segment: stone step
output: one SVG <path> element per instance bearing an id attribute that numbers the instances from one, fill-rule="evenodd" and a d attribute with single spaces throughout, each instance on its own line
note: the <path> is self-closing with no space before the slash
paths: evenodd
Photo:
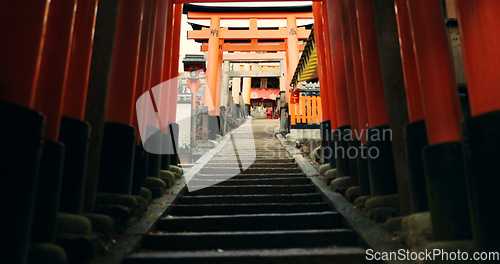
<path id="1" fill-rule="evenodd" d="M 279 159 L 277 160 L 284 159 L 292 159 L 292 157 L 287 153 L 283 153 L 280 155 L 276 155 L 272 153 L 263 153 L 267 155 L 244 154 L 240 154 L 238 155 L 241 160 L 245 160 L 246 159 L 251 160 L 255 160 L 262 161 L 260 160 Z M 235 155 L 233 154 L 217 154 L 211 159 L 226 159 L 235 157 Z"/>
<path id="2" fill-rule="evenodd" d="M 307 178 L 301 173 L 281 173 L 277 174 L 259 173 L 250 173 L 248 174 L 238 174 L 232 177 L 229 178 L 232 179 L 248 179 L 253 178 L 258 179 L 276 177 L 282 178 L 283 177 L 290 177 Z M 214 174 L 198 173 L 192 178 L 195 179 L 207 177 L 211 179 L 218 179 L 227 180 L 229 175 Z"/>
<path id="3" fill-rule="evenodd" d="M 311 184 L 311 179 L 304 177 L 282 177 L 262 178 L 254 179 L 256 178 L 242 179 L 233 179 L 233 178 L 221 182 L 221 180 L 216 178 L 205 177 L 203 178 L 195 178 L 189 181 L 189 185 L 195 186 L 197 185 L 204 186 L 208 186 L 214 184 L 224 185 L 228 186 L 253 185 L 259 184 L 266 185 L 296 185 Z"/>
<path id="4" fill-rule="evenodd" d="M 214 163 L 210 162 L 205 165 L 204 168 L 208 167 L 231 168 L 239 168 L 240 165 L 245 166 L 251 168 L 296 168 L 298 164 L 294 163 L 243 163 L 245 162 L 238 163 L 238 161 L 234 160 L 230 161 L 232 162 L 220 163 Z"/>
<path id="5" fill-rule="evenodd" d="M 230 232 L 215 232 L 157 233 L 146 235 L 143 240 L 143 248 L 149 250 L 180 250 L 225 249 L 237 249 L 292 248 L 296 247 L 303 248 L 337 246 L 351 246 L 357 243 L 356 233 L 352 230 L 348 229 L 323 229 L 319 230 L 290 230 L 268 231 Z"/>
<path id="6" fill-rule="evenodd" d="M 242 195 L 208 195 L 186 196 L 179 197 L 176 201 L 176 204 L 221 204 L 219 203 L 228 204 L 241 203 L 245 204 L 250 203 L 307 203 L 322 202 L 323 198 L 318 194 L 315 193 L 311 194 L 276 194 Z"/>
<path id="7" fill-rule="evenodd" d="M 170 207 L 168 214 L 175 216 L 191 216 L 214 215 L 226 215 L 249 214 L 278 213 L 295 213 L 316 212 L 331 211 L 332 209 L 328 203 L 322 202 L 317 202 L 313 203 L 260 203 L 238 204 L 176 204 Z"/>
<path id="8" fill-rule="evenodd" d="M 160 220 L 157 225 L 157 230 L 167 232 L 210 232 L 233 231 L 260 231 L 283 230 L 328 229 L 339 228 L 341 224 L 341 219 L 339 214 L 335 212 L 315 212 L 313 213 L 295 213 L 273 214 L 227 215 L 201 216 L 176 216 L 165 217 Z"/>
<path id="9" fill-rule="evenodd" d="M 337 248 L 298 248 L 276 249 L 252 250 L 213 250 L 191 251 L 166 251 L 142 252 L 133 254 L 124 260 L 124 264 L 161 264 L 165 263 L 178 264 L 189 264 L 193 263 L 202 264 L 252 264 L 256 263 L 263 264 L 291 264 L 318 263 L 330 264 L 334 263 L 351 264 L 357 264 L 366 263 L 366 256 L 365 249 L 357 247 L 341 247 Z"/>
<path id="10" fill-rule="evenodd" d="M 240 158 L 240 161 L 244 163 L 252 163 L 256 162 L 261 163 L 269 163 L 273 164 L 288 163 L 295 163 L 294 159 L 292 158 L 269 159 L 261 159 L 261 158 L 257 156 L 256 159 L 248 158 L 249 157 L 244 158 Z M 215 156 L 209 161 L 209 165 L 211 163 L 225 163 L 233 160 L 233 158 L 223 157 L 219 157 Z"/>
<path id="11" fill-rule="evenodd" d="M 203 167 L 199 172 L 199 173 L 206 174 L 245 174 L 264 173 L 271 174 L 294 173 L 299 173 L 303 172 L 297 167 L 291 168 L 258 168 L 252 167 L 242 170 L 240 168 L 236 167 L 232 168 L 214 167 Z"/>
<path id="12" fill-rule="evenodd" d="M 316 193 L 316 186 L 313 184 L 301 184 L 299 185 L 244 185 L 240 186 L 222 185 L 217 185 L 205 188 L 192 192 L 187 193 L 187 195 L 217 195 L 240 194 L 283 194 L 306 193 Z M 196 189 L 198 187 L 204 187 L 204 186 L 189 184 L 189 186 Z"/>

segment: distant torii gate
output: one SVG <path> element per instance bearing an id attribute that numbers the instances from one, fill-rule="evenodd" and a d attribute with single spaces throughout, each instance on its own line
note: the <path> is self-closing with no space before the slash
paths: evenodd
<path id="1" fill-rule="evenodd" d="M 223 58 L 222 51 L 239 51 L 243 52 L 258 51 L 282 51 L 286 52 L 286 83 L 289 83 L 299 59 L 299 51 L 303 49 L 303 45 L 299 45 L 299 39 L 306 40 L 311 31 L 303 27 L 297 28 L 296 19 L 312 19 L 313 15 L 311 7 L 307 7 L 273 8 L 245 8 L 245 9 L 229 7 L 225 8 L 217 7 L 218 8 L 184 5 L 184 13 L 187 13 L 189 19 L 211 19 L 210 27 L 188 32 L 188 39 L 194 39 L 200 41 L 205 41 L 209 44 L 202 44 L 201 51 L 208 51 L 207 74 L 207 84 L 205 105 L 208 106 L 210 116 L 219 116 L 220 100 L 217 100 L 220 94 L 220 89 L 219 76 L 223 72 L 219 69 L 222 64 Z M 250 27 L 247 29 L 240 29 L 220 28 L 220 19 L 250 19 Z M 287 27 L 283 27 L 275 29 L 259 29 L 257 25 L 257 19 L 287 19 Z M 289 89 L 285 89 L 287 98 L 288 98 Z M 241 43 L 245 40 L 250 40 L 246 43 Z M 271 44 L 274 40 L 278 44 Z"/>

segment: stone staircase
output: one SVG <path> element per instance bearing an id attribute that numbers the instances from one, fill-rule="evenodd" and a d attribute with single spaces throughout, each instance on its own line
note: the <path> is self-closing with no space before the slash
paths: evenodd
<path id="1" fill-rule="evenodd" d="M 154 231 L 144 236 L 141 250 L 126 257 L 123 263 L 313 263 L 365 263 L 365 250 L 360 244 L 357 234 L 343 223 L 342 218 L 329 203 L 325 202 L 314 184 L 303 174 L 287 151 L 273 135 L 264 132 L 265 121 L 253 121 L 254 138 L 251 142 L 255 145 L 255 160 L 246 170 L 231 179 L 220 182 L 224 177 L 221 173 L 237 169 L 239 165 L 228 163 L 225 157 L 230 151 L 229 143 L 210 160 L 189 183 L 189 186 L 206 186 L 213 183 L 219 183 L 207 188 L 181 194 L 158 222 Z M 240 153 L 240 164 L 250 164 L 249 157 L 245 157 L 245 153 Z M 206 174 L 214 170 L 221 169 L 219 174 Z"/>

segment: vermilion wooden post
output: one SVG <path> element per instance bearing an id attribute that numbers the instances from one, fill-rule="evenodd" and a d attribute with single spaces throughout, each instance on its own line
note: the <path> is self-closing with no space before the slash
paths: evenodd
<path id="1" fill-rule="evenodd" d="M 158 109 L 160 120 L 162 123 L 162 128 L 164 133 L 168 133 L 167 127 L 169 122 L 176 121 L 172 119 L 173 107 L 176 103 L 176 97 L 174 101 L 174 90 L 172 85 L 173 83 L 171 72 L 172 70 L 172 63 L 173 33 L 173 29 L 174 19 L 173 15 L 174 5 L 173 1 L 165 1 L 166 16 L 165 19 L 166 23 L 165 27 L 166 31 L 164 34 L 165 38 L 164 43 L 163 57 L 162 82 L 166 85 L 161 88 L 159 107 Z"/>
<path id="2" fill-rule="evenodd" d="M 422 98 L 421 95 L 419 74 L 416 61 L 410 22 L 407 0 L 395 0 L 396 16 L 398 24 L 398 28 L 400 49 L 406 94 L 409 123 L 406 128 L 406 152 L 409 170 L 409 178 L 410 182 L 409 186 L 411 210 L 415 213 L 429 210 L 422 157 L 422 149 L 428 145 L 425 124 Z"/>
<path id="3" fill-rule="evenodd" d="M 217 75 L 217 87 L 215 102 L 215 107 L 216 117 L 217 115 L 219 119 L 220 117 L 220 104 L 221 96 L 220 98 L 221 92 L 222 70 L 223 53 L 222 48 L 223 40 L 219 40 L 219 52 L 218 56 Z"/>
<path id="4" fill-rule="evenodd" d="M 326 66 L 328 62 L 325 53 L 324 32 L 322 10 L 322 3 L 319 1 L 313 3 L 314 25 L 314 32 L 316 45 L 318 65 L 318 77 L 320 84 L 320 95 L 322 111 L 322 121 L 320 125 L 320 131 L 322 139 L 322 163 L 330 163 L 331 159 L 333 159 L 331 145 L 331 119 L 330 110 L 334 105 L 329 103 L 329 90 L 332 89 L 329 75 L 327 75 L 328 69 Z"/>
<path id="5" fill-rule="evenodd" d="M 69 58 L 76 7 L 75 0 L 71 1 L 51 1 L 50 9 L 47 20 L 47 30 L 45 35 L 39 77 L 36 84 L 36 91 L 35 108 L 43 112 L 47 120 L 45 136 L 52 141 L 58 141 L 59 130 L 62 107 L 62 100 L 64 95 L 65 83 L 67 76 Z"/>
<path id="6" fill-rule="evenodd" d="M 182 4 L 175 4 L 174 9 L 174 27 L 173 32 L 172 51 L 171 74 L 170 73 L 171 78 L 177 78 L 179 73 L 179 64 L 180 44 L 181 30 L 182 12 L 182 8 L 183 8 Z M 172 122 L 176 122 L 177 99 L 178 89 L 173 89 L 172 92 L 173 92 L 172 96 L 173 100 L 173 106 L 170 107 L 172 111 L 169 111 L 169 118 Z"/>
<path id="7" fill-rule="evenodd" d="M 388 123 L 388 115 L 384 87 L 376 28 L 375 29 L 374 9 L 373 5 L 376 4 L 371 0 L 356 0 L 355 4 L 357 16 L 358 31 L 360 46 L 361 58 L 365 84 L 364 88 L 368 118 L 368 126 L 364 126 L 365 132 L 368 137 L 365 155 L 371 151 L 377 151 L 378 155 L 374 157 L 369 157 L 367 165 L 370 182 L 370 193 L 372 196 L 393 194 L 397 192 L 397 188 L 392 150 L 392 133 L 389 128 Z"/>
<path id="8" fill-rule="evenodd" d="M 112 60 L 111 64 L 104 132 L 99 176 L 98 191 L 128 194 L 132 192 L 132 182 L 135 148 L 136 130 L 132 125 L 138 66 L 138 60 L 144 9 L 144 0 L 133 0 L 119 3 L 118 10 Z"/>
<path id="9" fill-rule="evenodd" d="M 2 258 L 5 263 L 25 263 L 27 259 L 29 243 L 31 235 L 34 208 L 37 194 L 37 186 L 43 142 L 44 118 L 39 112 L 33 110 L 35 95 L 35 89 L 39 72 L 41 54 L 46 26 L 46 18 L 49 6 L 49 1 L 27 0 L 29 1 L 0 1 L 0 33 L 2 37 L 0 41 L 0 127 L 0 145 L 2 146 L 0 168 L 4 176 L 2 186 L 10 186 L 0 193 L 1 200 L 9 201 L 16 196 L 16 202 L 6 203 L 4 210 L 8 212 L 16 212 L 9 217 L 10 226 L 4 230 L 4 236 L 12 238 L 7 244 Z"/>
<path id="10" fill-rule="evenodd" d="M 126 4 L 120 4 L 118 14 L 117 26 L 113 51 L 113 59 L 111 67 L 106 113 L 106 121 L 132 125 L 133 113 L 138 66 L 138 60 L 141 30 L 143 15 L 143 8 L 144 4 L 142 0 L 131 1 Z"/>
<path id="11" fill-rule="evenodd" d="M 156 9 L 156 1 L 145 1 L 144 6 L 144 10 L 143 21 L 142 21 L 137 73 L 134 106 L 135 111 L 133 115 L 133 119 L 132 123 L 136 130 L 144 133 L 144 127 L 139 128 L 138 117 L 138 113 L 144 113 L 146 107 L 145 103 L 137 104 L 137 101 L 148 89 L 146 85 L 147 76 L 149 76 L 148 67 L 150 48 L 154 34 L 152 32 L 153 23 L 155 18 L 154 13 Z M 136 142 L 133 173 L 132 190 L 130 194 L 139 195 L 142 187 L 148 176 L 148 155 L 143 146 L 140 133 L 136 133 Z M 145 123 L 141 123 L 143 126 Z"/>
<path id="12" fill-rule="evenodd" d="M 359 153 L 367 147 L 367 135 L 368 121 L 367 104 L 365 92 L 365 86 L 364 77 L 361 54 L 360 45 L 358 26 L 356 14 L 356 5 L 355 1 L 346 1 L 348 8 L 348 15 L 351 34 L 350 33 L 351 42 L 354 78 L 355 98 L 357 102 L 357 120 L 355 121 L 357 124 L 357 135 L 358 141 L 354 141 L 355 145 L 359 151 Z M 365 155 L 358 155 L 356 159 L 357 177 L 360 191 L 360 195 L 370 195 L 370 185 L 368 169 L 368 161 Z"/>
<path id="13" fill-rule="evenodd" d="M 7 101 L 31 108 L 34 106 L 35 92 L 36 85 L 39 74 L 41 55 L 46 28 L 46 18 L 49 6 L 49 1 L 40 1 L 30 0 L 24 1 L 5 2 L 1 4 L 0 13 L 0 33 L 4 36 L 9 36 L 8 39 L 3 39 L 0 43 L 0 52 L 2 60 L 0 64 L 0 82 L 2 86 L 0 90 L 0 100 Z"/>
<path id="14" fill-rule="evenodd" d="M 357 13 L 361 55 L 363 64 L 364 80 L 366 85 L 365 89 L 367 104 L 367 108 L 369 124 L 369 128 L 375 127 L 388 124 L 388 118 L 384 95 L 384 91 L 381 71 L 380 67 L 379 54 L 377 46 L 377 38 L 374 23 L 373 8 L 371 0 L 356 0 L 356 9 Z"/>
<path id="15" fill-rule="evenodd" d="M 422 97 L 426 120 L 428 138 L 431 145 L 446 142 L 455 142 L 460 140 L 459 124 L 463 118 L 460 105 L 452 60 L 442 12 L 442 8 L 439 3 L 431 1 L 412 1 L 408 1 L 414 40 L 414 47 L 420 75 Z"/>
<path id="16" fill-rule="evenodd" d="M 482 114 L 494 111 L 500 110 L 500 75 L 498 71 L 500 64 L 500 54 L 499 50 L 500 36 L 489 30 L 498 25 L 500 18 L 497 13 L 500 7 L 500 2 L 493 0 L 481 0 L 477 1 L 463 0 L 455 0 L 458 10 L 458 16 L 467 81 L 467 85 L 472 116 L 476 116 Z"/>
<path id="17" fill-rule="evenodd" d="M 290 103 L 290 93 L 289 95 L 290 89 L 290 83 L 293 77 L 294 73 L 299 61 L 299 50 L 297 30 L 296 17 L 288 14 L 287 18 L 287 28 L 288 32 L 287 45 L 287 71 L 286 96 L 287 102 Z"/>
<path id="18" fill-rule="evenodd" d="M 157 4 L 156 15 L 154 26 L 154 38 L 152 44 L 151 70 L 148 90 L 152 101 L 153 109 L 148 109 L 148 111 L 154 111 L 157 115 L 157 119 L 148 121 L 148 129 L 159 129 L 150 140 L 154 143 L 148 146 L 151 148 L 156 148 L 156 153 L 150 153 L 148 166 L 149 176 L 159 177 L 161 168 L 168 168 L 168 163 L 162 161 L 162 155 L 157 154 L 165 150 L 168 143 L 165 136 L 168 130 L 168 122 L 167 118 L 168 114 L 168 97 L 168 93 L 163 86 L 159 88 L 158 94 L 153 94 L 153 88 L 158 85 L 164 83 L 164 78 L 168 78 L 169 72 L 170 40 L 170 30 L 167 31 L 167 26 L 171 26 L 172 3 L 168 0 L 158 0 Z"/>
<path id="19" fill-rule="evenodd" d="M 61 189 L 61 182 L 64 151 L 64 145 L 58 142 L 63 99 L 64 95 L 72 37 L 76 7 L 76 1 L 53 0 L 50 4 L 47 20 L 47 26 L 42 53 L 39 77 L 36 85 L 35 108 L 46 115 L 46 133 L 41 160 L 37 190 L 37 195 L 31 241 L 41 243 L 54 243 L 56 234 L 57 222 Z"/>
<path id="20" fill-rule="evenodd" d="M 316 45 L 318 65 L 318 77 L 320 84 L 321 102 L 323 109 L 322 108 L 323 121 L 330 121 L 330 112 L 328 109 L 330 106 L 328 99 L 328 90 L 332 88 L 328 84 L 329 79 L 325 76 L 325 72 L 327 72 L 326 64 L 325 62 L 327 59 L 325 55 L 323 35 L 323 19 L 321 11 L 321 1 L 313 2 L 314 26 L 314 32 Z"/>
<path id="21" fill-rule="evenodd" d="M 469 199 L 474 235 L 478 250 L 486 252 L 500 248 L 500 244 L 497 238 L 500 236 L 500 231 L 497 225 L 500 220 L 498 214 L 491 214 L 491 205 L 498 204 L 499 200 L 497 193 L 497 189 L 500 183 L 498 175 L 497 161 L 499 157 L 498 129 L 500 125 L 500 75 L 498 71 L 500 67 L 500 39 L 494 28 L 500 23 L 500 17 L 498 13 L 500 2 L 492 0 L 479 0 L 475 1 L 463 0 L 456 0 L 455 2 L 458 12 L 458 20 L 467 80 L 467 87 L 472 117 L 466 120 L 462 125 L 463 141 Z"/>
<path id="22" fill-rule="evenodd" d="M 344 42 L 342 30 L 342 12 L 340 4 L 340 0 L 327 0 L 327 13 L 328 15 L 330 46 L 331 53 L 335 101 L 337 117 L 336 127 L 331 127 L 335 129 L 335 141 L 333 145 L 333 150 L 336 156 L 336 166 L 338 175 L 342 177 L 350 175 L 350 162 L 346 153 L 348 147 L 349 135 L 351 132 L 351 122 L 349 114 L 349 104 L 347 90 L 344 46 Z"/>
<path id="23" fill-rule="evenodd" d="M 83 203 L 89 146 L 90 130 L 90 126 L 88 122 L 84 121 L 85 108 L 89 79 L 97 9 L 97 0 L 90 0 L 88 1 L 78 1 L 78 6 L 76 12 L 68 70 L 68 74 L 65 84 L 66 87 L 64 97 L 59 140 L 65 147 L 60 203 L 59 210 L 63 212 L 80 214 L 83 210 Z"/>
<path id="24" fill-rule="evenodd" d="M 171 26 L 171 21 L 172 3 L 168 0 L 158 0 L 158 7 L 156 10 L 155 37 L 154 35 L 152 57 L 151 76 L 148 89 L 151 91 L 152 88 L 164 82 L 166 77 L 167 79 L 170 73 L 168 65 L 170 60 L 170 48 L 165 46 L 170 44 L 170 30 L 167 31 L 167 25 Z M 158 120 L 160 127 L 165 134 L 168 126 L 168 121 L 166 117 L 168 116 L 167 99 L 164 89 L 161 89 L 159 94 L 155 96 L 151 93 L 151 97 L 154 102 L 153 104 L 158 115 Z"/>
<path id="25" fill-rule="evenodd" d="M 344 59 L 343 42 L 342 27 L 340 3 L 339 0 L 327 0 L 327 4 L 328 6 L 327 11 L 329 27 L 330 48 L 331 52 L 333 77 L 334 85 L 333 84 L 334 90 L 336 106 L 337 118 L 336 128 L 350 126 L 348 99 L 346 85 L 345 64 Z"/>
<path id="26" fill-rule="evenodd" d="M 213 16 L 211 19 L 210 29 L 211 31 L 209 39 L 209 45 L 207 65 L 207 80 L 206 91 L 205 105 L 208 106 L 209 114 L 211 116 L 215 116 L 215 102 L 216 94 L 217 76 L 217 72 L 219 52 L 219 40 L 220 22 L 220 18 L 217 16 Z"/>
<path id="27" fill-rule="evenodd" d="M 328 97 L 331 126 L 330 126 L 332 130 L 338 127 L 337 117 L 337 113 L 335 95 L 335 84 L 333 78 L 333 59 L 331 55 L 331 44 L 329 34 L 330 34 L 329 19 L 327 11 L 328 4 L 326 0 L 322 2 L 321 16 L 323 19 L 322 28 L 323 26 L 322 35 L 324 43 L 325 67 L 325 75 L 327 78 L 328 87 L 328 91 L 327 95 Z"/>
<path id="28" fill-rule="evenodd" d="M 154 51 L 154 41 L 156 34 L 156 27 L 157 13 L 159 2 L 159 0 L 152 0 L 151 3 L 151 14 L 149 28 L 149 34 L 147 52 L 145 64 L 144 88 L 144 93 L 147 91 L 150 96 L 151 100 L 153 100 L 152 94 L 150 89 L 152 88 L 151 83 L 152 70 Z M 147 115 L 139 126 L 145 127 L 150 126 L 157 126 L 157 120 L 149 118 L 152 115 Z M 150 105 L 148 104 L 142 106 L 144 111 L 156 111 L 153 109 L 149 109 Z"/>
<path id="29" fill-rule="evenodd" d="M 460 130 L 459 125 L 463 118 L 460 105 L 447 31 L 444 22 L 444 17 L 441 3 L 430 0 L 408 0 L 408 7 L 413 37 L 413 42 L 420 79 L 420 84 L 429 146 L 423 149 L 423 155 L 426 175 L 427 187 L 434 239 L 441 240 L 471 239 L 469 215 L 467 203 L 464 171 Z"/>
<path id="30" fill-rule="evenodd" d="M 216 113 L 215 109 L 216 105 L 217 87 L 217 73 L 219 58 L 219 47 L 220 17 L 214 15 L 211 19 L 210 28 L 210 32 L 208 52 L 207 67 L 206 85 L 205 92 L 205 104 L 208 108 L 209 121 L 209 139 L 215 139 L 216 131 Z"/>
<path id="31" fill-rule="evenodd" d="M 76 119 L 83 120 L 84 116 L 88 82 L 90 70 L 90 64 L 92 52 L 92 46 L 94 38 L 94 32 L 97 10 L 97 0 L 90 0 L 88 1 L 79 1 L 76 13 L 72 45 L 69 64 L 68 74 L 66 82 L 67 89 L 65 91 L 63 109 L 63 115 Z"/>
<path id="32" fill-rule="evenodd" d="M 146 82 L 147 77 L 149 74 L 147 73 L 150 49 L 149 49 L 152 37 L 152 24 L 154 17 L 152 13 L 155 9 L 154 1 L 146 1 L 144 4 L 144 13 L 141 32 L 139 53 L 138 62 L 137 74 L 135 86 L 136 87 L 135 94 L 135 103 L 139 98 L 139 97 L 145 93 L 147 89 Z M 138 132 L 139 125 L 137 117 L 137 113 L 144 111 L 144 105 L 134 105 L 135 112 L 133 115 L 133 119 L 132 123 Z M 140 140 L 140 135 L 141 134 L 137 133 L 137 140 Z"/>
<path id="33" fill-rule="evenodd" d="M 349 117 L 351 129 L 355 134 L 357 134 L 358 124 L 358 119 L 356 93 L 356 88 L 354 72 L 353 58 L 352 47 L 354 44 L 351 40 L 351 30 L 349 18 L 349 12 L 348 1 L 344 0 L 340 0 L 339 3 L 341 19 L 342 43 L 343 47 L 345 70 L 345 82 L 347 94 L 349 111 Z M 352 139 L 357 138 L 354 134 Z"/>
<path id="34" fill-rule="evenodd" d="M 349 10 L 348 1 L 344 0 L 340 0 L 339 5 L 341 18 L 342 43 L 344 56 L 345 74 L 345 80 L 348 103 L 348 108 L 350 124 L 350 131 L 351 135 L 350 139 L 346 140 L 347 146 L 346 155 L 360 144 L 358 136 L 358 114 L 356 94 L 356 86 L 355 82 L 353 58 L 352 47 L 354 44 L 351 40 L 351 27 L 349 19 Z M 355 186 L 358 185 L 358 171 L 356 158 L 348 157 L 349 165 L 349 176 L 351 179 L 351 184 Z"/>
<path id="35" fill-rule="evenodd" d="M 351 43 L 353 63 L 354 82 L 356 95 L 357 107 L 358 118 L 357 121 L 358 132 L 359 138 L 362 144 L 366 144 L 366 129 L 368 126 L 368 118 L 366 98 L 365 91 L 365 85 L 363 68 L 361 55 L 359 34 L 358 30 L 358 26 L 356 14 L 356 7 L 354 1 L 347 1 L 348 6 L 349 10 L 348 14 L 349 18 L 349 22 L 351 30 Z"/>
<path id="36" fill-rule="evenodd" d="M 421 99 L 420 86 L 419 73 L 417 68 L 417 64 L 413 47 L 413 41 L 409 17 L 407 0 L 395 0 L 396 14 L 398 23 L 399 39 L 401 50 L 401 54 L 407 100 L 409 120 L 412 123 L 424 119 L 423 105 Z"/>

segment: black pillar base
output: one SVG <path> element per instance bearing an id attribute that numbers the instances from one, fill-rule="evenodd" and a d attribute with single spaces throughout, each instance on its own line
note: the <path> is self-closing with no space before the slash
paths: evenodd
<path id="1" fill-rule="evenodd" d="M 343 126 L 337 128 L 333 131 L 334 137 L 334 141 L 332 142 L 333 146 L 332 148 L 334 152 L 335 156 L 335 162 L 338 176 L 341 177 L 350 176 L 350 161 L 347 154 L 348 146 L 351 136 L 351 130 L 350 126 Z"/>
<path id="2" fill-rule="evenodd" d="M 220 126 L 219 124 L 220 130 L 220 135 L 223 136 L 226 134 L 226 129 L 225 131 L 226 125 L 225 126 L 226 118 L 226 108 L 225 106 L 221 106 L 220 109 Z"/>
<path id="3" fill-rule="evenodd" d="M 358 184 L 360 186 L 360 190 L 361 196 L 368 196 L 371 194 L 370 189 L 370 178 L 368 168 L 368 159 L 366 155 L 360 155 L 362 154 L 358 155 L 356 160 L 357 164 Z M 359 147 L 359 152 L 360 154 L 362 150 L 366 152 L 366 145 Z"/>
<path id="4" fill-rule="evenodd" d="M 31 240 L 32 242 L 41 243 L 54 243 L 55 241 L 57 221 L 57 214 L 59 210 L 59 204 L 61 195 L 63 172 L 63 165 L 65 153 L 65 148 L 63 144 L 45 139 L 39 173 L 39 178 L 37 190 L 37 197 L 35 205 L 35 211 L 33 225 L 33 230 Z"/>
<path id="5" fill-rule="evenodd" d="M 466 191 L 462 151 L 462 145 L 458 142 L 449 142 L 429 146 L 423 149 L 423 156 L 430 213 L 431 217 L 434 240 L 438 241 L 445 240 L 462 240 L 471 238 L 471 231 Z"/>
<path id="6" fill-rule="evenodd" d="M 65 147 L 65 152 L 62 183 L 61 194 L 60 211 L 70 213 L 78 214 L 82 213 L 85 185 L 88 151 L 90 132 L 90 125 L 86 122 L 72 118 L 63 116 L 61 119 L 61 124 L 59 140 Z"/>
<path id="7" fill-rule="evenodd" d="M 247 104 L 245 104 L 245 117 L 248 116 L 250 116 L 251 112 L 251 105 Z"/>
<path id="8" fill-rule="evenodd" d="M 426 185 L 425 179 L 425 175 L 422 157 L 422 151 L 428 144 L 425 121 L 423 120 L 408 124 L 406 128 L 406 145 L 409 173 L 409 183 L 410 200 L 412 213 L 424 212 L 429 210 Z"/>
<path id="9" fill-rule="evenodd" d="M 136 136 L 134 127 L 126 124 L 111 122 L 106 122 L 104 128 L 102 149 L 99 175 L 98 192 L 107 192 L 127 194 L 131 194 L 135 146 L 135 142 Z"/>
<path id="10" fill-rule="evenodd" d="M 218 125 L 217 116 L 215 116 L 209 115 L 208 118 L 209 131 L 208 135 L 208 139 L 211 140 L 215 140 L 218 133 Z"/>
<path id="11" fill-rule="evenodd" d="M 320 123 L 320 131 L 321 139 L 322 159 L 321 163 L 324 164 L 329 163 L 331 158 L 332 160 L 334 156 L 331 147 L 330 149 L 331 133 L 332 135 L 331 126 L 331 120 L 327 120 Z"/>
<path id="12" fill-rule="evenodd" d="M 133 170 L 133 174 L 132 187 L 131 194 L 136 195 L 140 195 L 141 187 L 145 186 L 146 179 L 148 175 L 148 153 L 146 152 L 141 144 L 137 144 L 135 150 L 134 163 Z"/>
<path id="13" fill-rule="evenodd" d="M 348 142 L 348 148 L 346 152 L 348 156 L 349 162 L 349 170 L 350 174 L 349 175 L 351 179 L 351 183 L 354 187 L 359 185 L 359 178 L 358 165 L 357 158 L 360 154 L 359 150 L 361 145 L 360 141 L 356 139 L 353 140 Z"/>
<path id="14" fill-rule="evenodd" d="M 500 198 L 498 194 L 498 189 L 500 185 L 500 178 L 498 166 L 500 159 L 500 111 L 496 111 L 477 116 L 467 119 L 462 125 L 464 155 L 470 207 L 474 234 L 474 238 L 477 244 L 479 251 L 497 251 L 500 247 L 500 230 L 499 226 L 500 220 L 500 214 L 496 213 Z"/>
<path id="15" fill-rule="evenodd" d="M 179 126 L 177 123 L 173 122 L 169 122 L 169 130 L 171 139 L 170 139 L 173 143 L 173 153 L 170 157 L 169 165 L 171 165 L 178 166 L 179 162 L 178 150 L 179 148 L 178 144 L 179 132 Z"/>
<path id="16" fill-rule="evenodd" d="M 147 126 L 146 129 L 147 140 L 144 143 L 144 149 L 148 152 L 147 159 L 148 159 L 147 164 L 147 176 L 156 177 L 160 177 L 161 163 L 162 156 L 158 153 L 165 153 L 162 150 L 162 143 L 163 139 L 168 139 L 159 128 L 151 126 Z"/>
<path id="17" fill-rule="evenodd" d="M 239 104 L 236 104 L 235 107 L 236 110 L 235 113 L 236 118 L 240 118 L 241 116 L 241 108 Z"/>
<path id="18" fill-rule="evenodd" d="M 393 194 L 398 192 L 394 166 L 391 138 L 392 136 L 388 125 L 384 125 L 368 129 L 368 139 L 366 153 L 368 160 L 368 167 L 370 179 L 370 191 L 373 196 Z"/>
<path id="19" fill-rule="evenodd" d="M 44 117 L 37 111 L 18 105 L 0 100 L 0 144 L 1 148 L 0 159 L 1 185 L 4 189 L 0 193 L 0 199 L 4 202 L 2 211 L 8 213 L 8 225 L 3 230 L 3 237 L 10 239 L 3 248 L 2 263 L 25 263 L 30 239 L 39 172 L 39 168 L 43 143 Z M 13 88 L 3 87 L 0 89 L 13 89 Z"/>

